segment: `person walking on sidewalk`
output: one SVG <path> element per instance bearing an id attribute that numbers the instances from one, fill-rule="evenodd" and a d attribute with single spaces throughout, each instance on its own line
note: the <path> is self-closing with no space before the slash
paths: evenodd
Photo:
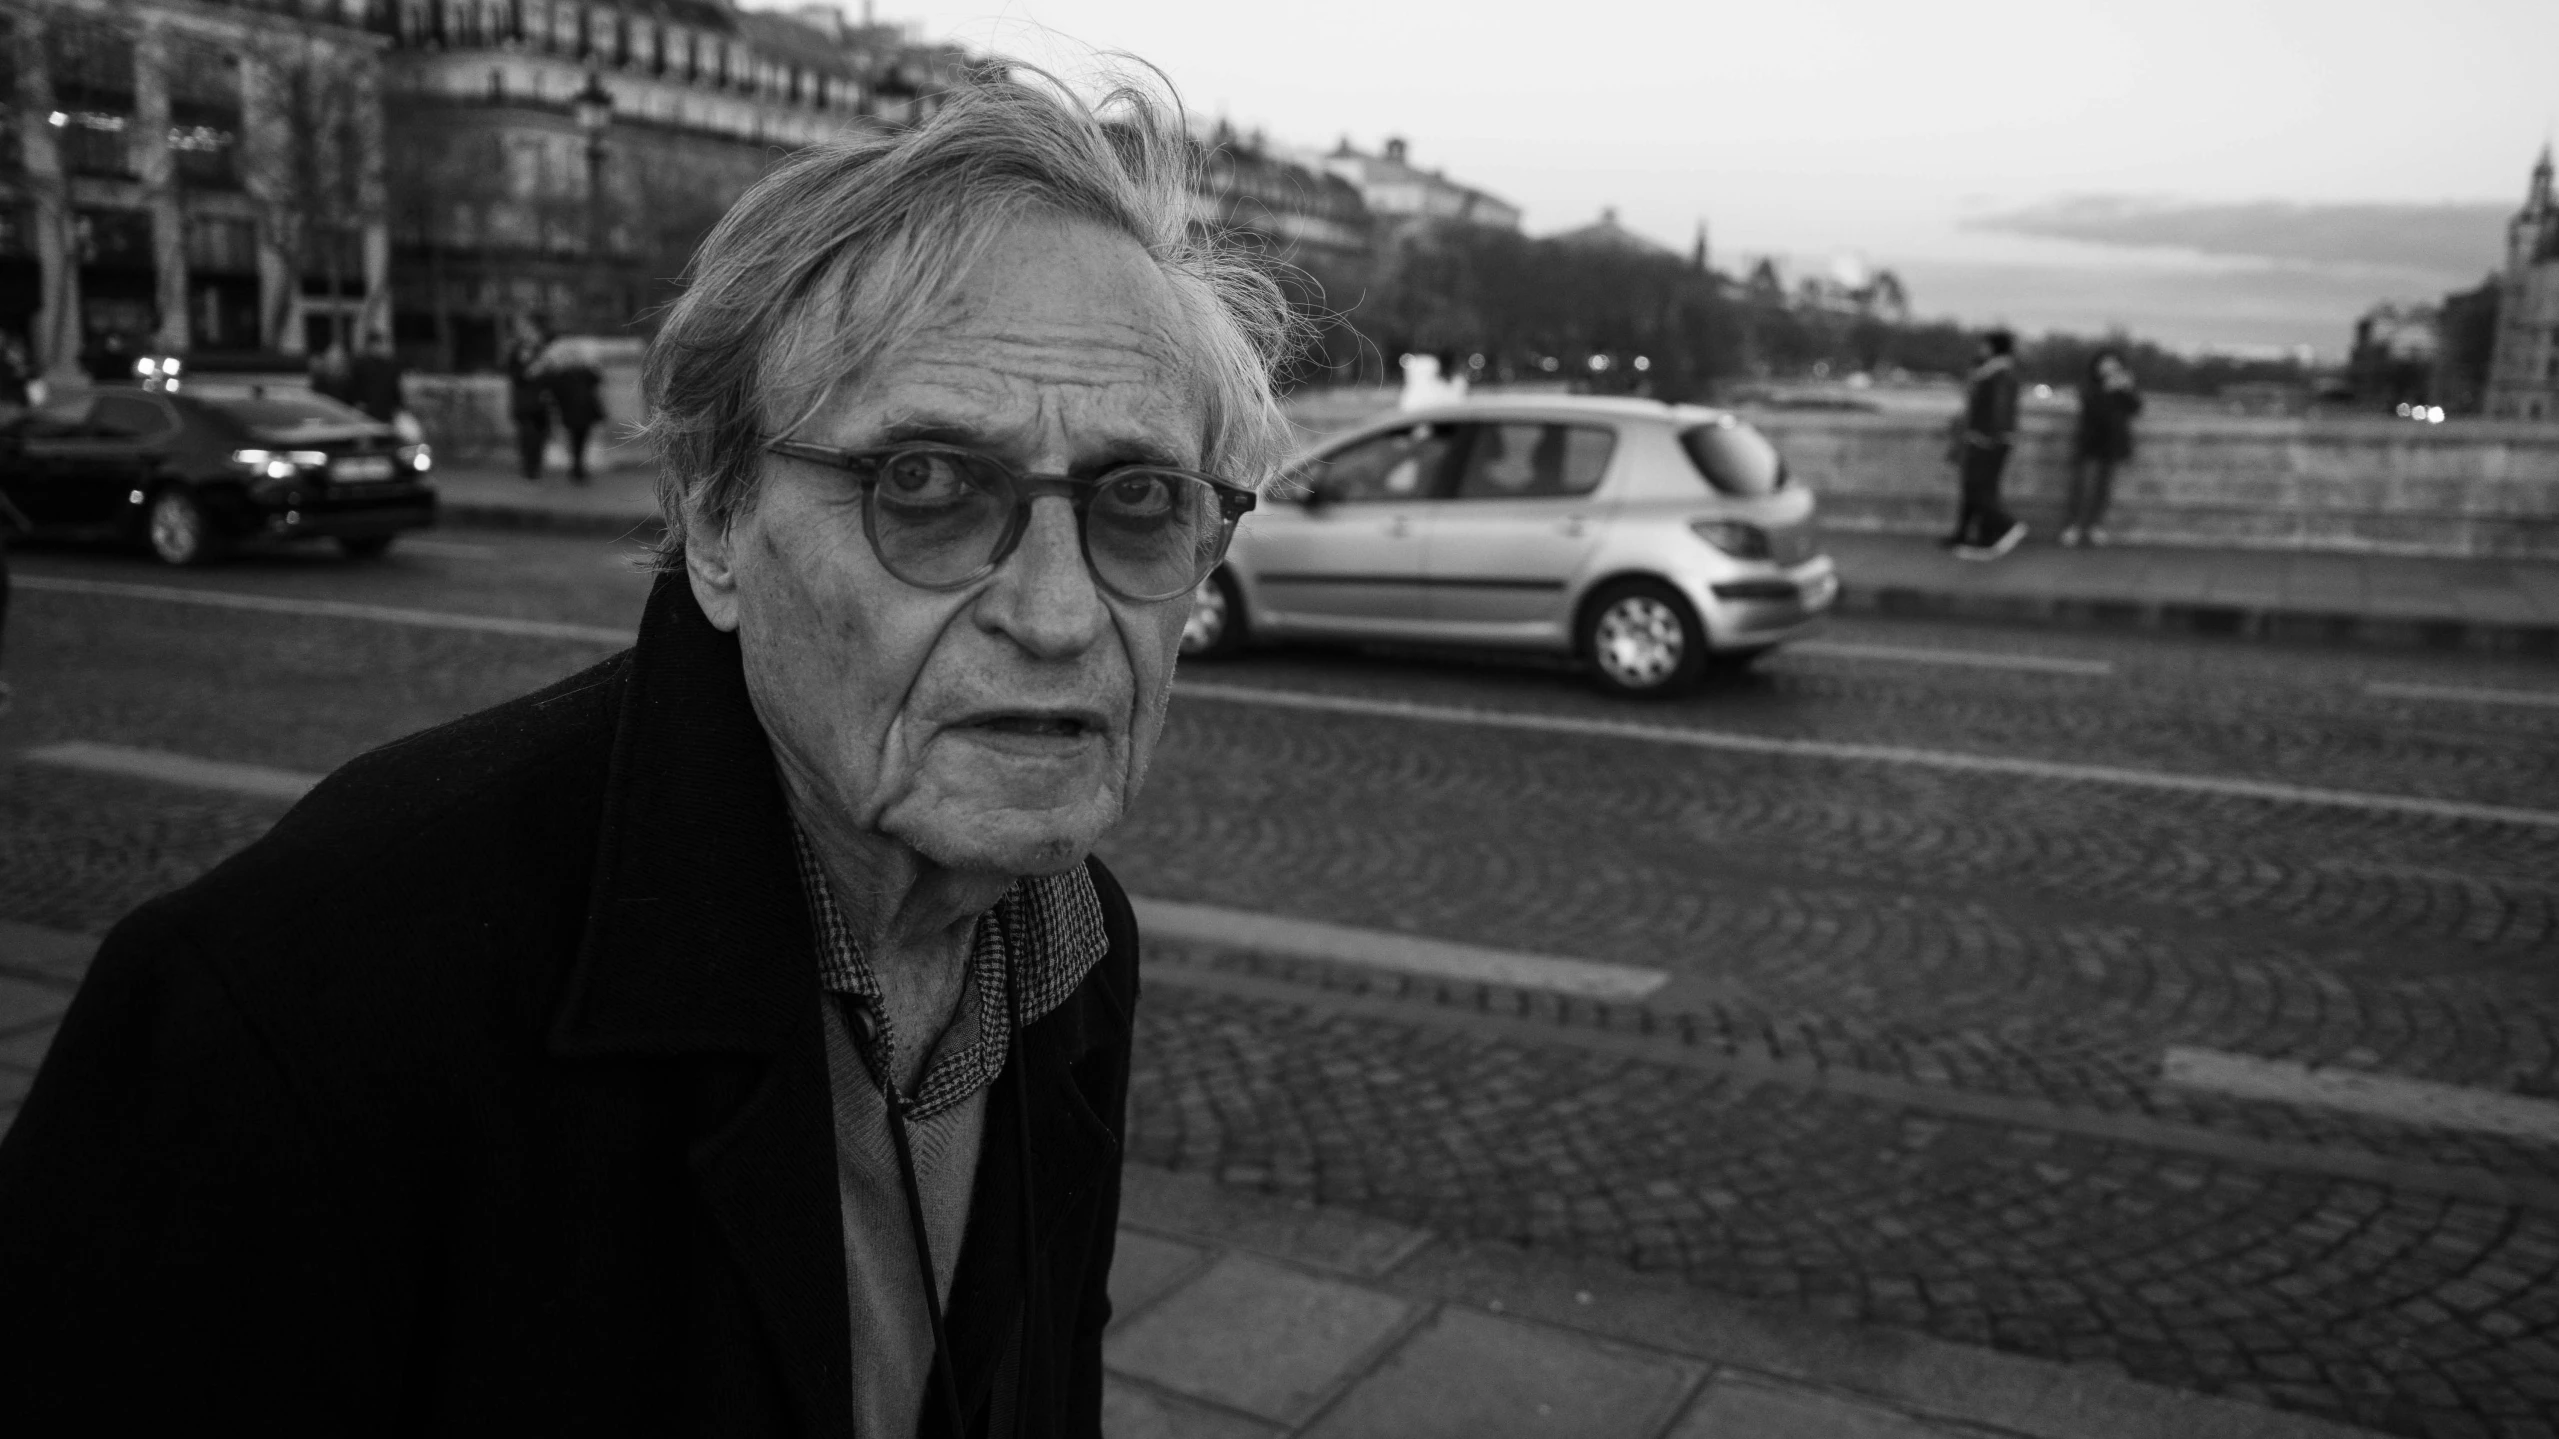
<path id="1" fill-rule="evenodd" d="M 504 360 L 508 383 L 509 419 L 514 429 L 522 477 L 529 482 L 540 480 L 552 421 L 552 397 L 541 365 L 551 337 L 547 323 L 533 316 L 518 316 L 515 322 L 515 333 Z"/>
<path id="2" fill-rule="evenodd" d="M 591 431 L 606 417 L 601 401 L 602 375 L 594 356 L 592 342 L 582 337 L 562 337 L 550 342 L 538 364 L 563 432 L 569 463 L 569 477 L 573 483 L 584 484 L 588 479 L 586 452 Z"/>
<path id="3" fill-rule="evenodd" d="M 645 363 L 664 529 L 634 646 L 548 688 L 358 756 L 223 866 L 125 917 L 105 938 L 0 1149 L 0 1393 L 11 1438 L 195 1432 L 1099 1438 L 1139 978 L 1135 911 L 1095 849 L 1137 800 L 1161 733 L 1191 602 L 1292 443 L 1272 387 L 1295 324 L 1280 284 L 1235 243 L 1190 224 L 1196 149 L 1163 105 L 1120 91 L 1109 109 L 1000 78 L 966 87 L 915 128 L 862 132 L 798 150 L 746 192 L 697 250 Z"/>
<path id="4" fill-rule="evenodd" d="M 2144 406 L 2133 375 L 2118 351 L 2106 347 L 2093 355 L 2079 391 L 2079 412 L 2074 435 L 2070 486 L 2061 543 L 2066 546 L 2105 544 L 2104 524 L 2116 470 L 2134 454 L 2133 422 Z"/>
<path id="5" fill-rule="evenodd" d="M 2000 508 L 2000 483 L 2012 450 L 2018 414 L 2018 394 L 2013 333 L 2003 328 L 1986 332 L 1981 338 L 1977 365 L 1969 377 L 1966 404 L 1955 449 L 1960 478 L 1960 502 L 1955 532 L 1943 543 L 1961 559 L 1988 560 L 2007 554 L 2025 537 L 2026 527 Z"/>

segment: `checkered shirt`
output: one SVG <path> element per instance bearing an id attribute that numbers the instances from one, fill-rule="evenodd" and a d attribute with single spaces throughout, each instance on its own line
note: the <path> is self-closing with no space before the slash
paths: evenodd
<path id="1" fill-rule="evenodd" d="M 1004 1029 L 1008 980 L 1018 985 L 1018 1023 L 1027 1026 L 1063 1003 L 1105 953 L 1108 943 L 1103 914 L 1089 871 L 1081 863 L 1058 875 L 1020 878 L 975 925 L 968 963 L 968 982 L 953 1031 L 972 1035 L 964 1046 L 938 1054 L 904 1109 L 909 1121 L 923 1120 L 961 1102 L 998 1077 L 1006 1061 L 1009 1041 Z M 888 1053 L 898 1051 L 880 984 L 837 901 L 813 846 L 794 822 L 799 875 L 817 938 L 821 984 L 831 994 L 858 997 L 870 1009 Z"/>

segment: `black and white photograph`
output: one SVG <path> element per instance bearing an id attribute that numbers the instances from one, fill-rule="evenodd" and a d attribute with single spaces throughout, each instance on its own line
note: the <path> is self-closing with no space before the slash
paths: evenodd
<path id="1" fill-rule="evenodd" d="M 829 1439 L 2559 1439 L 2559 8 L 2544 0 L 1792 0 L 1784 4 L 1484 0 L 0 0 L 0 1434 L 808 1436 Z"/>

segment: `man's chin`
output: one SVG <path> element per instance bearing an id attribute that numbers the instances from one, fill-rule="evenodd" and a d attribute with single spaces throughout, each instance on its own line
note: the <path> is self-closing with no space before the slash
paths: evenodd
<path id="1" fill-rule="evenodd" d="M 1080 862 L 1117 819 L 1117 806 L 1098 801 L 1070 811 L 984 810 L 946 807 L 915 816 L 883 815 L 881 830 L 938 866 L 957 871 L 1018 877 L 1059 873 Z"/>

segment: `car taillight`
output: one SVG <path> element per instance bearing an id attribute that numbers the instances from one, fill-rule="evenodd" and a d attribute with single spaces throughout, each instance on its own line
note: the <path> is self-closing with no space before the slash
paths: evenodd
<path id="1" fill-rule="evenodd" d="M 1764 560 L 1771 557 L 1772 549 L 1769 533 L 1759 527 L 1735 521 L 1717 520 L 1697 520 L 1690 523 L 1691 531 L 1711 545 L 1734 558 Z"/>

